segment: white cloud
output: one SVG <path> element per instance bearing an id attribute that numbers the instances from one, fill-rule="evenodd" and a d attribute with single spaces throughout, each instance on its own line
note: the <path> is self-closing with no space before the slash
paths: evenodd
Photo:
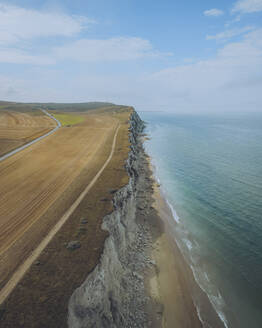
<path id="1" fill-rule="evenodd" d="M 84 17 L 76 16 L 72 16 L 61 13 L 47 12 L 30 9 L 21 8 L 21 7 L 4 4 L 0 4 L 0 44 L 10 44 L 18 41 L 40 37 L 46 37 L 59 36 L 70 37 L 82 31 L 88 24 L 94 22 Z"/>
<path id="2" fill-rule="evenodd" d="M 239 12 L 240 13 L 251 13 L 258 12 L 262 11 L 262 0 L 238 0 L 234 5 L 234 6 L 232 10 L 233 13 Z"/>
<path id="3" fill-rule="evenodd" d="M 214 8 L 209 10 L 204 11 L 204 15 L 207 16 L 213 16 L 217 17 L 223 15 L 224 13 L 223 11 L 219 9 Z"/>
<path id="4" fill-rule="evenodd" d="M 47 56 L 41 55 L 32 55 L 24 51 L 13 48 L 0 48 L 0 63 L 22 64 L 39 65 L 48 65 L 55 64 L 55 60 L 52 58 Z"/>
<path id="5" fill-rule="evenodd" d="M 0 76 L 0 99 L 3 100 L 7 100 L 22 99 L 23 96 L 26 89 L 25 82 L 18 79 L 16 79 L 12 78 L 1 75 Z"/>
<path id="6" fill-rule="evenodd" d="M 74 101 L 105 100 L 119 103 L 135 105 L 138 109 L 163 110 L 186 112 L 204 111 L 211 112 L 212 110 L 223 111 L 229 110 L 242 111 L 262 109 L 262 29 L 257 29 L 243 36 L 240 42 L 232 42 L 220 48 L 215 58 L 207 60 L 186 60 L 186 64 L 168 68 L 152 74 L 130 74 L 130 68 L 122 75 L 117 68 L 115 73 L 111 73 L 97 74 L 95 69 L 90 69 L 95 62 L 115 61 L 116 68 L 119 61 L 163 56 L 168 55 L 157 52 L 149 41 L 141 38 L 126 37 L 97 40 L 83 39 L 69 42 L 62 46 L 51 49 L 48 55 L 36 55 L 34 50 L 29 52 L 19 48 L 14 44 L 0 48 L 0 62 L 35 64 L 51 64 L 64 60 L 85 62 L 89 64 L 81 65 L 81 71 L 76 71 L 76 75 L 66 79 L 68 72 L 65 66 L 60 66 L 30 68 L 22 81 L 0 78 L 0 99 L 23 101 Z M 0 30 L 8 41 L 12 36 L 14 41 L 30 39 L 34 37 L 55 34 L 43 34 L 41 29 L 33 35 L 25 29 L 17 36 L 13 29 L 9 34 L 2 29 L 0 20 Z M 233 29 L 208 38 L 222 40 L 247 32 L 253 27 L 246 27 L 242 29 Z M 79 27 L 64 33 L 72 35 L 83 28 L 82 22 Z"/>
<path id="7" fill-rule="evenodd" d="M 227 30 L 223 32 L 219 33 L 215 35 L 207 35 L 206 38 L 208 40 L 224 40 L 224 41 L 236 36 L 243 34 L 254 29 L 254 27 L 250 26 L 245 26 L 247 27 L 239 28 L 238 28 Z"/>
<path id="8" fill-rule="evenodd" d="M 54 52 L 54 56 L 59 59 L 68 59 L 80 61 L 89 61 L 93 62 L 98 61 L 104 61 L 133 60 L 145 57 L 155 57 L 163 55 L 172 55 L 169 53 L 162 54 L 154 50 L 151 44 L 148 40 L 143 39 L 134 37 L 117 37 L 119 38 L 104 39 L 98 40 L 82 39 L 56 48 Z"/>
<path id="9" fill-rule="evenodd" d="M 224 26 L 227 28 L 231 25 L 236 23 L 240 22 L 241 18 L 241 15 L 237 15 L 235 18 L 227 22 L 226 22 Z"/>
<path id="10" fill-rule="evenodd" d="M 68 15 L 60 12 L 46 11 L 22 8 L 17 6 L 0 3 L 0 62 L 7 63 L 29 64 L 36 65 L 48 65 L 57 63 L 59 60 L 68 59 L 75 61 L 83 61 L 87 62 L 104 61 L 133 60 L 146 57 L 156 57 L 170 54 L 163 54 L 156 51 L 148 40 L 132 37 L 117 37 L 109 39 L 92 40 L 83 38 L 76 41 L 67 41 L 63 40 L 63 45 L 51 48 L 50 37 L 70 37 L 77 36 L 90 24 L 95 22 L 85 17 Z M 44 37 L 49 39 L 44 42 L 41 39 L 41 50 L 37 47 L 39 39 Z M 43 51 L 49 55 L 43 55 Z"/>
<path id="11" fill-rule="evenodd" d="M 167 69 L 161 71 L 152 75 L 150 79 L 151 86 L 151 90 L 158 90 L 159 102 L 152 100 L 156 106 L 161 106 L 160 98 L 165 99 L 166 103 L 162 102 L 162 108 L 172 104 L 172 107 L 179 111 L 207 111 L 209 112 L 213 110 L 222 111 L 248 111 L 261 110 L 262 106 L 262 29 L 250 32 L 246 35 L 241 42 L 230 43 L 219 50 L 216 57 L 213 59 L 201 61 L 191 65 L 185 65 Z"/>
<path id="12" fill-rule="evenodd" d="M 34 65 L 52 65 L 62 60 L 71 60 L 75 62 L 97 62 L 120 61 L 137 60 L 137 59 L 153 57 L 168 56 L 173 55 L 170 53 L 161 53 L 155 50 L 150 42 L 144 39 L 133 37 L 120 37 L 118 38 L 104 39 L 98 40 L 82 39 L 68 43 L 62 46 L 51 49 L 47 55 L 33 54 L 23 50 L 12 47 L 0 47 L 0 62 L 7 63 L 29 64 Z"/>
<path id="13" fill-rule="evenodd" d="M 169 68 L 150 74 L 122 74 L 118 73 L 102 74 L 87 74 L 86 65 L 83 65 L 83 71 L 70 79 L 65 79 L 65 73 L 61 72 L 49 73 L 41 83 L 41 74 L 37 71 L 37 83 L 31 79 L 28 83 L 27 96 L 23 99 L 29 101 L 34 95 L 34 101 L 40 100 L 53 101 L 69 101 L 105 100 L 117 103 L 133 105 L 139 110 L 163 110 L 181 112 L 193 112 L 234 111 L 238 112 L 243 111 L 262 110 L 262 29 L 250 32 L 239 42 L 232 42 L 222 47 L 213 59 L 198 61 L 188 64 Z M 47 84 L 50 89 L 47 92 Z"/>

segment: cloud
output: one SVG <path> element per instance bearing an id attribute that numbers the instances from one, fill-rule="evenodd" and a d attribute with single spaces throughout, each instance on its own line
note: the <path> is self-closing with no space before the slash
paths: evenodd
<path id="1" fill-rule="evenodd" d="M 232 42 L 221 47 L 214 58 L 206 60 L 201 60 L 179 66 L 171 67 L 152 73 L 131 74 L 115 72 L 98 74 L 94 72 L 90 74 L 88 70 L 89 65 L 82 65 L 81 71 L 67 79 L 67 71 L 55 69 L 55 71 L 39 68 L 35 69 L 35 79 L 30 73 L 30 78 L 22 83 L 9 80 L 7 81 L 0 79 L 0 99 L 23 101 L 47 101 L 74 102 L 98 100 L 104 100 L 116 103 L 133 105 L 139 110 L 162 110 L 186 113 L 209 112 L 234 112 L 262 111 L 262 28 L 246 33 L 239 42 Z"/>
<path id="2" fill-rule="evenodd" d="M 38 65 L 51 65 L 63 60 L 68 60 L 84 62 L 118 61 L 135 60 L 140 58 L 172 55 L 167 53 L 163 54 L 155 50 L 149 41 L 138 37 L 118 37 L 106 39 L 90 39 L 84 38 L 80 33 L 94 22 L 86 17 L 69 15 L 61 12 L 57 12 L 28 9 L 17 6 L 5 4 L 0 4 L 0 62 L 5 63 L 10 63 Z M 60 46 L 54 48 L 51 37 L 69 38 L 71 40 L 59 39 Z M 44 42 L 38 38 L 48 38 Z M 75 41 L 75 37 L 79 37 L 83 37 Z M 40 43 L 41 47 L 37 47 Z"/>
<path id="3" fill-rule="evenodd" d="M 155 50 L 149 40 L 133 37 L 119 37 L 117 38 L 103 39 L 99 40 L 91 39 L 82 39 L 64 44 L 64 45 L 49 50 L 48 55 L 33 54 L 28 51 L 26 51 L 12 47 L 0 47 L 0 62 L 7 63 L 27 64 L 36 65 L 53 65 L 63 60 L 70 60 L 76 62 L 95 62 L 124 61 L 135 60 L 143 58 L 150 58 L 167 56 L 171 56 L 171 53 L 161 53 Z"/>
<path id="4" fill-rule="evenodd" d="M 78 34 L 90 24 L 95 22 L 85 17 L 77 16 L 71 16 L 63 13 L 47 12 L 37 10 L 21 8 L 21 7 L 4 4 L 0 4 L 0 45 L 2 44 L 6 45 L 29 39 L 44 37 L 51 37 L 58 36 L 69 37 Z"/>
<path id="5" fill-rule="evenodd" d="M 41 63 L 51 67 L 33 67 L 25 68 L 24 80 L 6 79 L 0 76 L 0 99 L 23 101 L 73 101 L 104 100 L 119 103 L 133 105 L 142 110 L 162 110 L 182 112 L 242 111 L 255 110 L 262 110 L 262 29 L 255 29 L 248 26 L 241 29 L 234 29 L 223 32 L 208 38 L 218 40 L 224 40 L 237 35 L 241 35 L 240 41 L 229 43 L 220 47 L 217 53 L 213 58 L 206 60 L 185 60 L 185 64 L 171 67 L 152 73 L 132 73 L 129 67 L 125 72 L 117 69 L 120 61 L 128 61 L 127 65 L 130 67 L 130 60 L 135 60 L 143 58 L 157 58 L 171 54 L 157 52 L 149 40 L 133 37 L 120 37 L 105 39 L 88 39 L 82 37 L 79 41 L 63 40 L 64 44 L 53 49 L 49 46 L 49 53 L 37 55 L 36 46 L 30 51 L 9 42 L 0 49 L 0 61 L 4 62 L 40 65 Z M 8 34 L 4 29 L 0 29 L 7 39 L 13 36 L 14 40 L 29 40 L 36 37 L 55 35 L 37 32 L 32 36 L 25 28 L 18 36 L 12 31 Z M 85 24 L 81 22 L 78 29 L 70 29 L 71 33 L 63 31 L 56 35 L 77 35 L 78 31 L 84 28 Z M 64 60 L 77 61 L 82 65 L 50 65 Z M 97 62 L 114 62 L 109 64 L 110 70 L 103 70 L 104 65 L 92 65 Z M 71 74 L 73 66 L 75 73 Z"/>
<path id="6" fill-rule="evenodd" d="M 262 28 L 249 33 L 243 37 L 242 41 L 238 42 L 233 42 L 221 48 L 213 59 L 199 61 L 190 65 L 184 65 L 166 69 L 153 74 L 150 79 L 151 86 L 151 90 L 158 90 L 159 99 L 166 100 L 162 104 L 153 99 L 154 105 L 165 107 L 175 108 L 179 111 L 187 111 L 192 112 L 205 111 L 209 112 L 213 110 L 216 111 L 248 111 L 261 110 L 262 106 L 262 96 L 261 92 L 262 84 Z"/>
<path id="7" fill-rule="evenodd" d="M 74 16 L 59 12 L 49 12 L 31 9 L 27 9 L 12 5 L 4 4 L 0 4 L 0 62 L 4 63 L 19 64 L 44 65 L 56 64 L 56 59 L 50 55 L 39 54 L 38 44 L 37 42 L 39 38 L 62 37 L 72 37 L 77 35 L 89 26 L 94 21 L 82 16 Z M 48 42 L 46 43 L 41 43 L 42 49 L 45 47 L 50 48 Z"/>
<path id="8" fill-rule="evenodd" d="M 37 82 L 30 80 L 27 87 L 28 92 L 24 100 L 29 101 L 33 94 L 34 101 L 40 100 L 53 101 L 73 101 L 104 100 L 117 103 L 133 105 L 139 110 L 162 110 L 180 112 L 205 112 L 212 113 L 212 111 L 221 112 L 232 111 L 239 112 L 261 110 L 262 106 L 262 28 L 248 33 L 238 42 L 232 42 L 220 48 L 215 57 L 211 59 L 197 61 L 179 66 L 171 67 L 152 73 L 129 74 L 113 73 L 87 74 L 86 64 L 83 68 L 74 78 L 66 79 L 66 72 L 49 73 L 41 83 L 41 74 L 37 71 Z M 49 90 L 46 89 L 48 84 L 44 81 L 48 81 Z M 42 97 L 38 96 L 41 90 Z"/>
<path id="9" fill-rule="evenodd" d="M 217 17 L 223 15 L 224 13 L 223 11 L 215 8 L 213 9 L 212 9 L 204 11 L 204 15 L 207 16 L 212 16 Z"/>
<path id="10" fill-rule="evenodd" d="M 258 12 L 262 11 L 262 0 L 238 0 L 234 5 L 233 9 L 232 10 L 233 13 L 251 13 Z"/>
<path id="11" fill-rule="evenodd" d="M 37 55 L 32 55 L 22 50 L 17 49 L 13 48 L 0 48 L 0 63 L 20 64 L 41 65 L 50 65 L 55 64 L 55 59 L 50 57 L 51 56 Z"/>
<path id="12" fill-rule="evenodd" d="M 16 79 L 0 75 L 0 99 L 3 100 L 8 100 L 21 99 L 23 96 L 26 89 L 24 82 L 18 79 Z"/>
<path id="13" fill-rule="evenodd" d="M 235 18 L 227 22 L 226 22 L 224 26 L 227 27 L 228 27 L 233 24 L 240 22 L 241 18 L 241 15 L 237 15 Z"/>
<path id="14" fill-rule="evenodd" d="M 54 51 L 54 56 L 58 59 L 67 59 L 86 62 L 109 61 L 118 61 L 133 60 L 142 58 L 147 57 L 155 57 L 162 56 L 171 55 L 171 53 L 160 53 L 153 49 L 153 47 L 149 41 L 141 38 L 133 37 L 117 37 L 119 38 L 101 39 L 83 39 L 58 47 Z"/>
<path id="15" fill-rule="evenodd" d="M 251 26 L 247 26 L 242 28 L 237 28 L 229 30 L 227 30 L 223 32 L 219 33 L 215 35 L 207 35 L 206 38 L 208 40 L 224 40 L 224 41 L 236 36 L 243 34 L 254 29 L 255 28 Z"/>

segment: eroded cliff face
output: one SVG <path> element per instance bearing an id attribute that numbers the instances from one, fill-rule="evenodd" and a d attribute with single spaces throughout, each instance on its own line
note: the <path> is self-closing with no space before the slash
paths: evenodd
<path id="1" fill-rule="evenodd" d="M 126 166 L 127 173 L 129 177 L 129 183 L 115 194 L 114 201 L 114 211 L 104 218 L 102 227 L 109 232 L 100 262 L 93 272 L 88 276 L 86 280 L 73 294 L 69 302 L 68 325 L 71 328 L 102 327 L 148 327 L 148 318 L 146 311 L 148 297 L 146 296 L 143 275 L 145 267 L 154 265 L 147 256 L 146 249 L 151 237 L 148 231 L 148 226 L 138 219 L 139 210 L 147 208 L 145 192 L 145 187 L 152 188 L 148 174 L 145 169 L 146 160 L 140 136 L 144 127 L 143 123 L 135 111 L 130 115 L 130 150 Z"/>

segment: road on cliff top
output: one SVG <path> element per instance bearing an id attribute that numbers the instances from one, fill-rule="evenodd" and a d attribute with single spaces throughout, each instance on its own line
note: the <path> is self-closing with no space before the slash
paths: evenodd
<path id="1" fill-rule="evenodd" d="M 59 120 L 58 120 L 46 111 L 47 110 L 41 109 L 41 111 L 45 113 L 48 116 L 55 121 L 56 121 L 57 125 L 54 129 L 43 135 L 26 144 L 15 149 L 0 157 L 0 162 L 6 159 L 23 150 L 27 148 L 37 142 L 43 139 L 52 134 L 56 131 L 62 126 Z"/>

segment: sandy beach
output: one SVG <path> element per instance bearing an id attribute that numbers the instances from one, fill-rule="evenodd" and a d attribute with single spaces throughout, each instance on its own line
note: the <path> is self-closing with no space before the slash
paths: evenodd
<path id="1" fill-rule="evenodd" d="M 200 327 L 207 328 L 211 327 L 216 328 L 220 328 L 224 327 L 217 314 L 213 308 L 206 295 L 200 288 L 196 282 L 189 266 L 186 262 L 176 242 L 174 233 L 177 223 L 174 218 L 170 208 L 161 191 L 160 185 L 154 181 L 154 177 L 152 172 L 153 186 L 153 206 L 157 213 L 162 232 L 154 242 L 151 257 L 156 264 L 154 272 L 149 278 L 148 285 L 149 293 L 161 309 L 161 327 L 165 328 L 184 327 L 196 328 Z M 196 303 L 196 297 L 201 307 L 201 315 Z M 149 171 L 153 171 L 149 157 Z M 155 324 L 159 327 L 159 322 Z"/>
<path id="2" fill-rule="evenodd" d="M 167 204 L 161 194 L 158 186 L 155 182 L 153 196 L 155 201 L 154 206 L 159 215 L 159 219 L 164 223 L 163 226 L 164 230 L 160 237 L 153 243 L 152 259 L 156 262 L 155 274 L 149 278 L 149 287 L 151 296 L 159 303 L 163 305 L 162 320 L 162 327 L 166 328 L 177 327 L 203 327 L 198 317 L 197 312 L 192 297 L 190 279 L 188 269 L 180 251 L 174 241 L 170 232 L 170 219 L 174 220 L 171 212 Z"/>

